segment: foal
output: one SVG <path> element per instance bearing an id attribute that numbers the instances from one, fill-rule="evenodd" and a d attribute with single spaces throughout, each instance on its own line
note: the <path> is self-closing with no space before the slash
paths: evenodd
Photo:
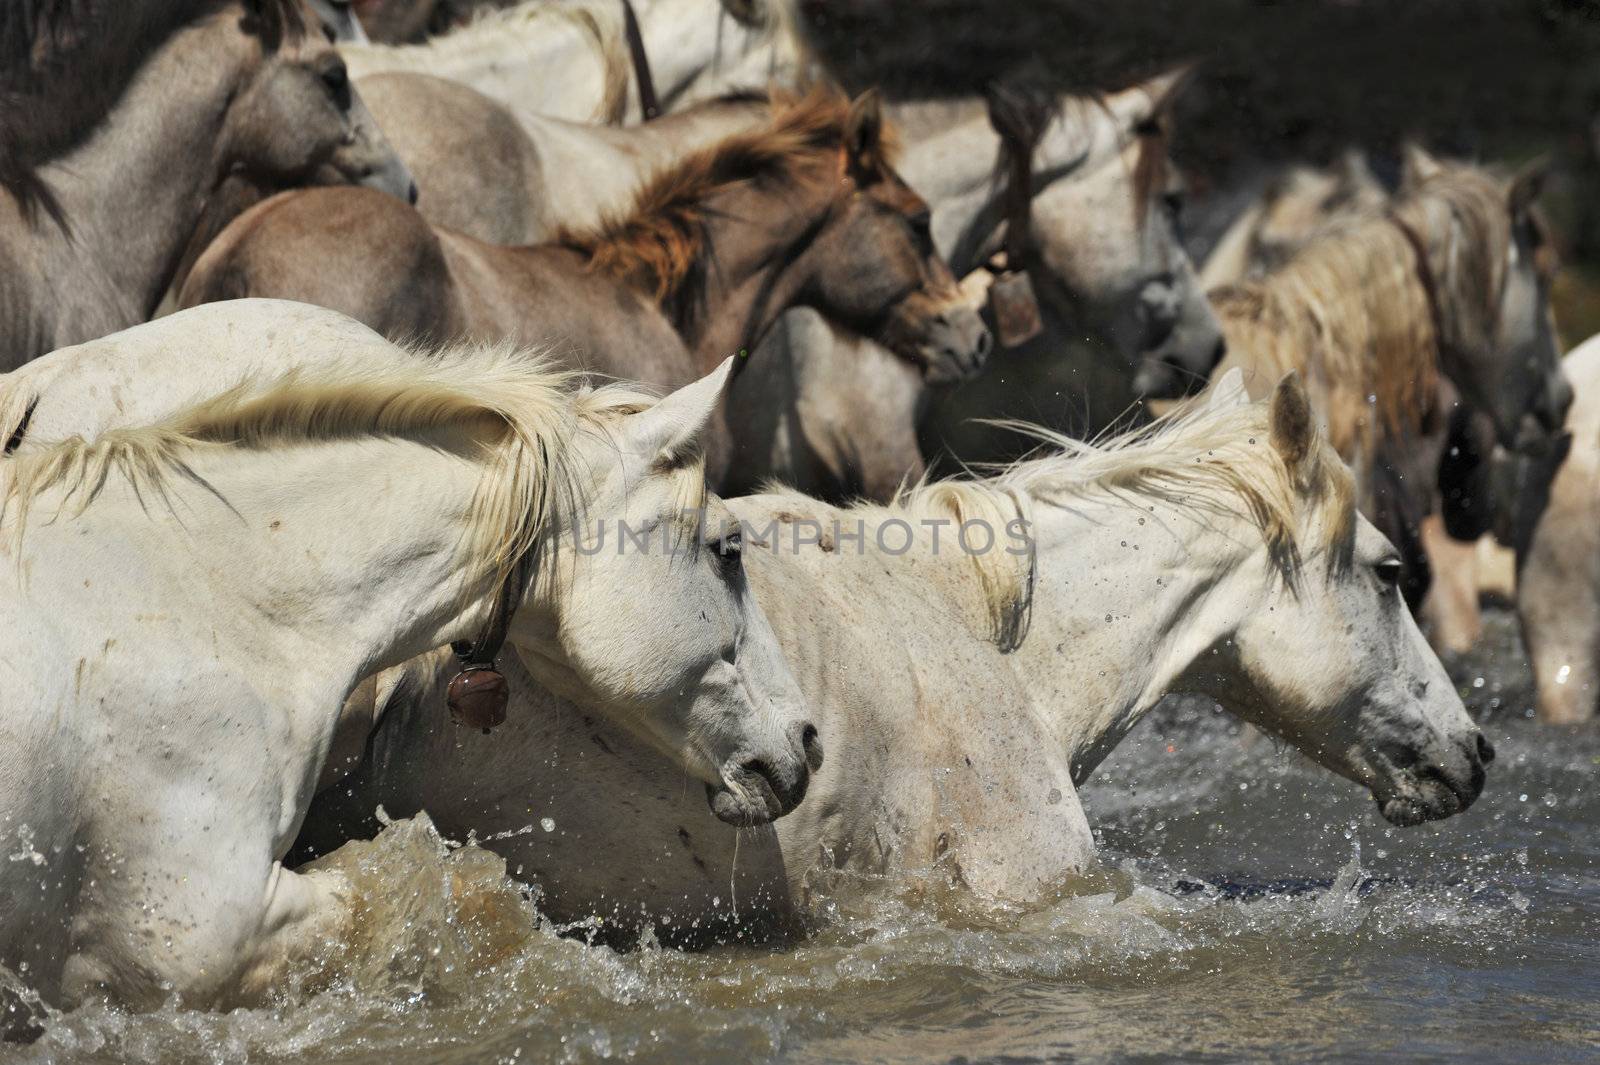
<path id="1" fill-rule="evenodd" d="M 311 190 L 277 197 L 246 213 L 201 257 L 180 298 L 183 305 L 247 296 L 291 298 L 341 310 L 392 338 L 477 338 L 549 344 L 574 367 L 663 386 L 680 386 L 729 355 L 749 350 L 785 307 L 806 305 L 879 340 L 913 362 L 970 365 L 984 358 L 990 340 L 975 311 L 966 306 L 927 232 L 927 207 L 893 170 L 875 94 L 855 101 L 823 93 L 775 105 L 770 125 L 730 137 L 663 172 L 640 192 L 634 211 L 587 233 L 570 233 L 550 244 L 513 248 L 494 247 L 430 225 L 403 204 L 355 190 Z"/>

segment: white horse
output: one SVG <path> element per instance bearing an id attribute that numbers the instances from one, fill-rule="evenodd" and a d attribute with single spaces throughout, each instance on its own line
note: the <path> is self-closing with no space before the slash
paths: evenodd
<path id="1" fill-rule="evenodd" d="M 1101 448 L 1061 440 L 1062 454 L 1021 463 L 993 480 L 918 488 L 895 506 L 831 507 L 791 492 L 730 501 L 745 534 L 749 578 L 835 751 L 800 810 L 769 828 L 735 834 L 684 799 L 669 762 L 529 686 L 488 771 L 477 738 L 449 732 L 426 714 L 440 681 L 438 662 L 424 659 L 380 676 L 370 757 L 347 779 L 318 798 L 306 823 L 305 852 L 323 851 L 375 828 L 375 805 L 399 816 L 425 808 L 446 834 L 476 837 L 542 890 L 545 907 L 560 921 L 597 916 L 625 931 L 655 920 L 688 940 L 731 922 L 785 924 L 819 910 L 819 893 L 844 873 L 886 878 L 890 887 L 930 873 L 992 898 L 1034 900 L 1092 861 L 1095 846 L 1075 790 L 1133 725 L 1168 692 L 1201 692 L 1371 792 L 1383 817 L 1401 826 L 1460 812 L 1478 796 L 1492 752 L 1397 594 L 1394 551 L 1355 510 L 1351 474 L 1315 430 L 1304 391 L 1291 376 L 1268 403 L 1245 406 L 1237 383 L 1205 409 Z M 1017 521 L 1026 521 L 1034 552 L 1018 550 Z"/>
<path id="2" fill-rule="evenodd" d="M 289 358 L 290 371 L 172 411 L 155 424 L 51 441 L 39 434 L 75 391 L 71 373 L 54 376 L 45 392 L 8 376 L 0 389 L 12 454 L 0 464 L 0 609 L 11 637 L 0 654 L 0 846 L 19 858 L 0 867 L 0 964 L 24 973 L 45 997 L 72 1005 L 100 995 L 146 1007 L 175 992 L 185 1003 L 220 1005 L 259 997 L 291 963 L 349 924 L 345 884 L 337 874 L 292 874 L 280 864 L 343 732 L 364 735 L 371 722 L 341 720 L 339 708 L 363 677 L 451 640 L 485 640 L 499 617 L 542 684 L 623 728 L 701 781 L 716 815 L 751 825 L 792 810 L 821 756 L 814 728 L 801 717 L 799 690 L 742 578 L 736 536 L 621 557 L 574 550 L 569 521 L 626 521 L 632 529 L 684 530 L 683 509 L 706 503 L 698 440 L 719 396 L 728 367 L 654 404 L 624 390 L 573 392 L 537 358 L 502 351 L 455 350 L 424 360 L 397 348 L 385 362 L 376 347 L 336 322 L 330 330 L 354 355 Z M 246 367 L 318 339 L 308 323 L 276 313 L 282 305 L 250 304 L 208 310 L 212 323 L 232 314 L 236 331 L 212 329 L 196 347 L 184 343 L 185 315 L 143 328 L 163 331 L 167 374 L 144 379 L 148 388 L 217 359 Z M 101 368 L 120 340 L 112 337 L 67 359 Z M 143 345 L 147 368 L 161 345 Z"/>
<path id="3" fill-rule="evenodd" d="M 464 84 L 509 107 L 517 114 L 613 123 L 640 118 L 638 92 L 624 34 L 621 0 L 531 0 L 502 11 L 485 13 L 467 25 L 418 45 L 345 45 L 341 48 L 354 78 L 394 72 L 424 73 Z M 729 18 L 717 0 L 636 0 L 641 36 L 662 108 L 718 95 L 730 88 L 793 81 L 798 64 L 791 34 L 746 26 Z"/>
<path id="4" fill-rule="evenodd" d="M 1560 449 L 1521 472 L 1524 484 L 1516 505 L 1514 538 L 1519 558 L 1516 599 L 1523 637 L 1535 679 L 1537 712 L 1541 721 L 1557 724 L 1583 723 L 1595 718 L 1600 702 L 1600 337 L 1591 337 L 1568 353 L 1562 365 L 1576 396 L 1566 418 L 1571 450 Z"/>

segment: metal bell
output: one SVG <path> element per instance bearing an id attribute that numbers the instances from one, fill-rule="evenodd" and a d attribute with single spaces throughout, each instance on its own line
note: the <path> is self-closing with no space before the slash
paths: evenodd
<path id="1" fill-rule="evenodd" d="M 989 289 L 988 297 L 1000 343 L 1008 348 L 1014 348 L 1039 335 L 1043 328 L 1038 302 L 1028 273 L 1024 270 L 1007 270 L 996 277 Z"/>
<path id="2" fill-rule="evenodd" d="M 486 734 L 506 720 L 509 694 L 509 687 L 505 677 L 493 666 L 474 666 L 463 670 L 452 679 L 447 690 L 447 703 L 452 717 L 458 724 L 477 729 Z"/>

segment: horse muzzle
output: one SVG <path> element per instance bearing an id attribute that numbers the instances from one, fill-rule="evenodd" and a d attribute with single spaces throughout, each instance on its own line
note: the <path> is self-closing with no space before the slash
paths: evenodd
<path id="1" fill-rule="evenodd" d="M 1474 729 L 1469 735 L 1452 743 L 1454 750 L 1437 759 L 1424 759 L 1411 750 L 1379 755 L 1383 764 L 1373 794 L 1382 816 L 1391 823 L 1400 826 L 1409 826 L 1449 817 L 1468 809 L 1481 793 L 1486 779 L 1486 768 L 1495 756 L 1494 748 L 1479 730 Z"/>
<path id="2" fill-rule="evenodd" d="M 725 762 L 720 772 L 721 783 L 706 785 L 708 805 L 717 818 L 736 827 L 751 827 L 769 823 L 794 810 L 805 797 L 811 776 L 823 764 L 823 752 L 816 728 L 807 722 L 791 729 L 790 750 L 777 759 L 751 755 L 737 755 Z"/>
<path id="3" fill-rule="evenodd" d="M 925 382 L 937 385 L 957 384 L 974 378 L 983 370 L 993 346 L 992 335 L 979 312 L 964 303 L 953 301 L 932 312 L 922 310 L 909 314 L 902 311 L 891 316 L 886 329 L 878 338 L 883 345 L 921 369 Z"/>

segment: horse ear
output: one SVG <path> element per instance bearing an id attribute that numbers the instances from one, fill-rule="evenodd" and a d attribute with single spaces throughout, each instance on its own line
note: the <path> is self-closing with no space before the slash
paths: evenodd
<path id="1" fill-rule="evenodd" d="M 1508 204 L 1513 216 L 1519 217 L 1527 213 L 1542 193 L 1551 168 L 1551 159 L 1546 155 L 1541 155 L 1522 167 L 1510 183 L 1508 194 Z"/>
<path id="2" fill-rule="evenodd" d="M 1408 141 L 1403 150 L 1401 188 L 1407 190 L 1413 189 L 1443 171 L 1443 167 L 1433 156 L 1420 146 Z"/>
<path id="3" fill-rule="evenodd" d="M 1290 469 L 1299 469 L 1311 454 L 1315 441 L 1316 431 L 1309 399 L 1297 371 L 1290 371 L 1280 381 L 1269 403 L 1270 440 Z"/>
<path id="4" fill-rule="evenodd" d="M 1150 101 L 1149 116 L 1153 118 L 1170 113 L 1171 108 L 1182 93 L 1195 79 L 1196 63 L 1186 63 L 1148 79 L 1139 87 Z"/>
<path id="5" fill-rule="evenodd" d="M 1373 174 L 1365 153 L 1358 148 L 1351 148 L 1341 154 L 1335 166 L 1338 190 L 1344 197 L 1352 199 L 1363 190 L 1370 188 L 1381 188 Z"/>
<path id="6" fill-rule="evenodd" d="M 730 379 L 734 359 L 730 357 L 708 375 L 669 394 L 649 409 L 629 417 L 624 424 L 629 453 L 644 459 L 649 466 L 662 470 L 680 468 L 696 461 L 702 452 L 703 436 L 721 400 Z"/>
<path id="7" fill-rule="evenodd" d="M 844 147 L 852 173 L 870 173 L 880 164 L 880 149 L 883 131 L 881 96 L 876 88 L 864 92 L 851 102 L 844 129 Z"/>
<path id="8" fill-rule="evenodd" d="M 1247 406 L 1249 401 L 1244 382 L 1242 368 L 1237 365 L 1228 370 L 1218 382 L 1211 388 L 1206 407 L 1207 411 L 1221 411 Z"/>

